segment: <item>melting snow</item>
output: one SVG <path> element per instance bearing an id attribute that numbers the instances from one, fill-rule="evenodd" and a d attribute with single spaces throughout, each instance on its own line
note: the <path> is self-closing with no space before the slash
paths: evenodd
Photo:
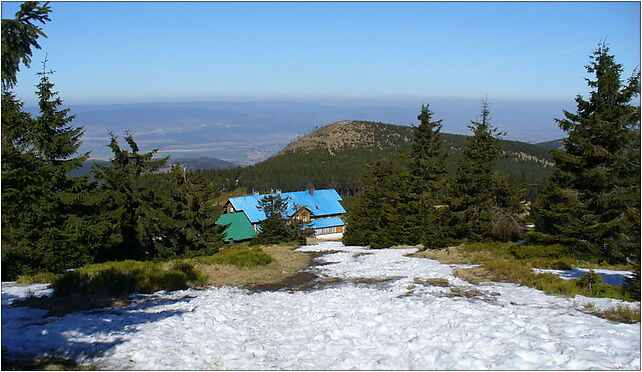
<path id="1" fill-rule="evenodd" d="M 566 298 L 547 295 L 539 291 L 517 285 L 492 283 L 476 287 L 452 276 L 453 265 L 444 265 L 432 260 L 405 257 L 415 249 L 367 250 L 361 247 L 346 247 L 338 242 L 324 242 L 316 245 L 301 247 L 301 251 L 340 250 L 320 257 L 326 264 L 309 269 L 322 278 L 340 278 L 344 280 L 321 289 L 302 291 L 253 292 L 244 289 L 227 287 L 137 295 L 133 304 L 124 308 L 106 308 L 44 319 L 42 310 L 7 306 L 17 297 L 49 294 L 42 286 L 18 287 L 2 283 L 2 344 L 6 357 L 56 355 L 95 365 L 101 369 L 469 369 L 640 369 L 640 325 L 617 324 L 580 312 L 581 306 L 589 301 L 604 306 L 620 302 L 609 299 Z M 461 292 L 474 291 L 474 297 L 451 297 L 450 288 L 414 283 L 415 279 L 445 278 Z"/>

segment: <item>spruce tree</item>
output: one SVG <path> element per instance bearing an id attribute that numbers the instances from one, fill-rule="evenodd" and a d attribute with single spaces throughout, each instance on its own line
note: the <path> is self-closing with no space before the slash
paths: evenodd
<path id="1" fill-rule="evenodd" d="M 38 5 L 38 2 L 32 1 L 28 1 L 21 4 L 20 9 L 15 15 L 15 19 L 2 19 L 1 24 L 1 48 L 2 52 L 1 71 L 2 89 L 12 89 L 17 82 L 17 73 L 20 69 L 20 65 L 21 61 L 26 67 L 30 67 L 32 52 L 32 48 L 41 49 L 37 39 L 41 36 L 47 37 L 43 30 L 34 23 L 37 22 L 44 24 L 45 22 L 50 21 L 49 14 L 51 10 L 47 2 L 43 5 Z"/>
<path id="2" fill-rule="evenodd" d="M 575 249 L 576 253 L 622 263 L 626 258 L 639 262 L 640 240 L 640 150 L 639 127 L 640 108 L 632 105 L 631 101 L 638 96 L 640 88 L 640 73 L 636 70 L 626 82 L 621 79 L 623 67 L 617 64 L 606 43 L 600 43 L 592 55 L 586 70 L 595 77 L 585 79 L 591 91 L 587 100 L 579 94 L 576 98 L 577 109 L 575 113 L 564 111 L 564 119 L 556 119 L 558 125 L 569 134 L 564 141 L 564 151 L 553 151 L 555 166 L 548 185 L 535 205 L 532 213 L 539 233 L 531 237 L 565 244 Z"/>
<path id="3" fill-rule="evenodd" d="M 85 228 L 87 221 L 83 218 L 84 196 L 87 186 L 86 177 L 69 178 L 68 173 L 83 164 L 89 154 L 74 157 L 79 147 L 83 128 L 70 126 L 74 118 L 67 109 L 59 110 L 62 102 L 49 79 L 49 73 L 44 66 L 38 89 L 40 115 L 35 119 L 21 111 L 21 105 L 11 93 L 5 92 L 3 96 L 3 241 L 8 244 L 7 250 L 20 250 L 12 253 L 14 257 L 26 253 L 37 259 L 39 263 L 30 265 L 33 270 L 57 271 L 78 266 L 89 261 L 89 243 Z"/>
<path id="4" fill-rule="evenodd" d="M 491 222 L 494 204 L 493 185 L 493 175 L 491 170 L 501 151 L 497 137 L 504 134 L 490 124 L 490 113 L 487 102 L 485 99 L 482 103 L 482 109 L 479 121 L 471 121 L 469 127 L 473 132 L 473 136 L 468 138 L 450 188 L 450 208 L 453 215 L 453 227 L 456 238 L 476 241 L 491 238 Z"/>
<path id="5" fill-rule="evenodd" d="M 266 216 L 266 219 L 260 222 L 260 231 L 253 240 L 251 244 L 276 244 L 291 240 L 291 233 L 288 227 L 288 221 L 287 214 L 289 197 L 284 198 L 280 195 L 267 195 L 259 201 L 258 209 L 262 210 Z"/>
<path id="6" fill-rule="evenodd" d="M 449 209 L 443 209 L 446 170 L 445 165 L 447 155 L 445 149 L 443 136 L 440 132 L 442 125 L 442 120 L 433 121 L 429 105 L 422 105 L 420 113 L 417 117 L 420 123 L 417 127 L 413 128 L 412 142 L 409 157 L 410 176 L 408 185 L 411 196 L 409 208 L 413 211 L 406 217 L 413 220 L 414 227 L 412 233 L 424 246 L 431 248 L 440 248 L 448 245 L 450 232 L 447 224 Z"/>
<path id="7" fill-rule="evenodd" d="M 342 239 L 345 245 L 369 245 L 373 248 L 386 248 L 393 245 L 408 244 L 413 244 L 417 238 L 413 233 L 414 221 L 407 217 L 412 214 L 410 206 L 411 197 L 407 187 L 408 183 L 408 175 L 393 165 L 389 159 L 380 159 L 370 166 L 364 175 L 363 186 L 360 191 L 354 198 L 350 209 L 345 216 L 346 228 Z"/>
<path id="8" fill-rule="evenodd" d="M 156 175 L 149 181 L 152 185 L 150 191 L 143 194 L 144 202 L 141 207 L 141 241 L 151 256 L 163 258 L 178 257 L 189 257 L 214 254 L 222 247 L 224 227 L 216 224 L 220 211 L 212 200 L 218 193 L 213 183 L 204 179 L 201 175 L 178 165 L 173 165 L 168 173 Z"/>
<path id="9" fill-rule="evenodd" d="M 99 235 L 102 242 L 102 249 L 96 253 L 98 260 L 105 260 L 143 259 L 153 257 L 153 252 L 149 251 L 142 238 L 140 225 L 143 215 L 143 204 L 148 197 L 149 189 L 144 188 L 142 176 L 154 173 L 167 162 L 167 158 L 152 160 L 157 150 L 146 153 L 140 153 L 139 148 L 131 134 L 127 133 L 125 139 L 131 150 L 123 150 L 119 145 L 117 137 L 112 134 L 109 146 L 114 154 L 110 165 L 95 164 L 93 171 L 95 178 L 100 185 L 93 197 L 94 203 L 100 207 L 100 214 L 95 221 L 94 232 Z"/>

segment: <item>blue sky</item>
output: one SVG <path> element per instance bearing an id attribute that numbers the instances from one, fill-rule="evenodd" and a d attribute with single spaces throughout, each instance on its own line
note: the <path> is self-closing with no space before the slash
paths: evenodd
<path id="1" fill-rule="evenodd" d="M 206 100 L 390 100 L 452 98 L 539 101 L 569 101 L 578 93 L 586 93 L 584 65 L 598 41 L 606 37 L 618 62 L 624 65 L 626 78 L 640 62 L 640 2 L 533 2 L 498 3 L 482 2 L 289 3 L 133 2 L 52 2 L 51 21 L 43 27 L 49 38 L 41 40 L 42 50 L 35 53 L 31 70 L 22 68 L 16 92 L 28 104 L 33 104 L 37 70 L 44 55 L 48 53 L 49 67 L 56 71 L 54 81 L 65 102 L 71 104 Z M 12 18 L 20 3 L 2 2 L 2 18 Z"/>

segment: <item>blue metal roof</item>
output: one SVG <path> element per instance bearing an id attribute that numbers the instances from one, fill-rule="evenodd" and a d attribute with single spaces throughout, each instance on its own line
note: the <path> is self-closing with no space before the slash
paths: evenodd
<path id="1" fill-rule="evenodd" d="M 289 197 L 287 215 L 292 216 L 296 211 L 294 207 L 296 205 L 300 207 L 304 206 L 310 210 L 313 216 L 319 217 L 328 215 L 343 214 L 345 210 L 339 202 L 343 198 L 333 189 L 326 189 L 322 190 L 314 190 L 313 195 L 306 191 L 289 192 L 280 194 L 284 198 Z M 259 201 L 267 195 L 278 195 L 276 194 L 263 194 L 261 195 L 253 195 L 231 198 L 229 200 L 236 211 L 244 211 L 251 223 L 257 223 L 267 218 L 266 215 L 258 207 Z"/>
<path id="2" fill-rule="evenodd" d="M 344 226 L 345 224 L 343 220 L 341 218 L 337 217 L 332 217 L 334 218 L 330 218 L 315 220 L 310 223 L 311 227 L 316 229 L 330 227 L 340 226 Z"/>

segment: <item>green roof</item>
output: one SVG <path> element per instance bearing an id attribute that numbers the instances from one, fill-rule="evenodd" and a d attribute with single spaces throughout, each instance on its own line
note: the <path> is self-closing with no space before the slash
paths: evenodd
<path id="1" fill-rule="evenodd" d="M 229 225 L 225 231 L 225 241 L 232 239 L 235 241 L 239 241 L 253 238 L 257 234 L 244 212 L 237 212 L 235 213 L 230 213 L 222 214 L 216 222 L 218 225 Z"/>

